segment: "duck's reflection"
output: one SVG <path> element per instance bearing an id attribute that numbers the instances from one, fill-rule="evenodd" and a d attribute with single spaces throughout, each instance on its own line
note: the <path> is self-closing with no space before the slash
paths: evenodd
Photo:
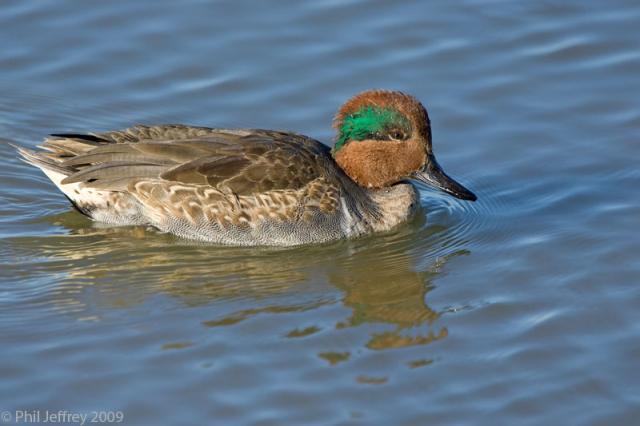
<path id="1" fill-rule="evenodd" d="M 371 327 L 366 347 L 376 350 L 427 344 L 447 336 L 447 328 L 436 325 L 439 314 L 427 305 L 426 298 L 434 280 L 451 257 L 468 253 L 461 248 L 453 249 L 448 235 L 449 249 L 438 256 L 431 254 L 446 229 L 415 223 L 401 231 L 388 235 L 321 246 L 285 249 L 230 248 L 185 243 L 143 228 L 101 228 L 93 226 L 72 212 L 49 218 L 52 222 L 69 230 L 68 234 L 24 241 L 13 241 L 14 248 L 27 251 L 31 254 L 59 260 L 54 269 L 65 274 L 56 293 L 57 302 L 77 309 L 82 303 L 82 290 L 90 286 L 94 289 L 94 300 L 88 310 L 111 310 L 115 308 L 132 307 L 157 294 L 168 294 L 191 306 L 202 306 L 230 300 L 242 300 L 242 309 L 206 319 L 201 322 L 207 327 L 230 326 L 258 314 L 304 311 L 339 301 L 351 311 L 348 316 L 334 322 L 334 328 Z M 292 332 L 290 337 L 302 337 L 318 331 L 318 326 Z M 99 312 L 85 312 L 94 316 L 99 317 Z M 95 294 L 101 295 L 96 302 Z"/>
<path id="2" fill-rule="evenodd" d="M 393 325 L 393 329 L 373 334 L 367 344 L 370 349 L 384 349 L 426 344 L 438 339 L 446 337 L 448 332 L 445 327 L 432 328 L 440 314 L 429 307 L 426 301 L 427 294 L 432 287 L 432 280 L 439 274 L 441 269 L 449 258 L 466 252 L 461 250 L 433 261 L 426 271 L 416 271 L 412 255 L 398 253 L 394 256 L 377 255 L 373 248 L 359 256 L 359 260 L 348 263 L 330 275 L 330 281 L 344 292 L 343 303 L 352 309 L 351 317 L 337 324 L 339 328 L 358 326 L 364 323 L 384 323 Z"/>

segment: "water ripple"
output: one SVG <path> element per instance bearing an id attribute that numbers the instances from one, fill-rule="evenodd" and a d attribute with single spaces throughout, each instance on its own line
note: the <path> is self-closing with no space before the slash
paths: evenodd
<path id="1" fill-rule="evenodd" d="M 3 342 L 0 369 L 3 409 L 46 408 L 100 409 L 122 409 L 128 424 L 202 424 L 214 417 L 228 424 L 479 424 L 485 417 L 498 424 L 611 424 L 632 424 L 640 417 L 636 373 L 640 265 L 637 261 L 640 208 L 637 198 L 640 58 L 637 43 L 640 9 L 627 1 L 546 3 L 467 0 L 460 2 L 349 2 L 213 3 L 195 0 L 178 3 L 105 2 L 82 8 L 77 2 L 8 2 L 0 11 L 3 44 L 0 53 L 0 320 Z M 139 123 L 182 122 L 201 125 L 290 129 L 331 142 L 331 119 L 339 104 L 358 91 L 374 87 L 396 88 L 417 95 L 430 110 L 436 153 L 449 172 L 478 194 L 478 202 L 467 203 L 421 188 L 422 211 L 410 223 L 386 234 L 298 249 L 224 248 L 188 243 L 146 228 L 102 228 L 69 209 L 66 201 L 38 171 L 19 162 L 5 141 L 35 146 L 50 132 L 109 130 Z"/>

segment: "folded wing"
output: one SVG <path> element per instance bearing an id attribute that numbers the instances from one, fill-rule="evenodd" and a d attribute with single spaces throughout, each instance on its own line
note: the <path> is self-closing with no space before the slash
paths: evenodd
<path id="1" fill-rule="evenodd" d="M 115 191 L 125 190 L 131 183 L 142 180 L 159 180 L 179 183 L 185 185 L 206 185 L 226 193 L 247 195 L 281 189 L 298 189 L 322 175 L 318 159 L 327 155 L 328 148 L 318 142 L 300 135 L 262 130 L 240 131 L 180 126 L 138 126 L 124 131 L 90 135 L 58 135 L 46 140 L 42 147 L 50 152 L 45 155 L 66 171 L 67 176 L 61 184 L 82 183 L 89 187 Z"/>

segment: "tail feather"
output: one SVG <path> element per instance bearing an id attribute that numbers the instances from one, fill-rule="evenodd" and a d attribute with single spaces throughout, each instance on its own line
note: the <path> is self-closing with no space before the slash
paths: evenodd
<path id="1" fill-rule="evenodd" d="M 87 142 L 108 143 L 110 141 L 102 137 L 92 134 L 85 134 L 63 133 L 58 134 L 51 134 L 50 136 L 55 138 L 64 139 L 72 139 L 79 140 Z"/>
<path id="2" fill-rule="evenodd" d="M 155 175 L 159 173 L 156 169 L 167 166 L 160 164 L 150 164 L 131 161 L 110 161 L 109 157 L 96 164 L 84 160 L 80 162 L 71 160 L 77 157 L 102 160 L 100 156 L 96 158 L 87 155 L 93 150 L 117 143 L 94 135 L 54 134 L 43 142 L 38 151 L 13 144 L 21 160 L 40 169 L 67 198 L 74 207 L 83 214 L 95 220 L 117 224 L 141 224 L 143 221 L 137 202 L 125 191 L 131 179 L 132 174 Z M 102 150 L 97 154 L 103 154 Z"/>
<path id="3" fill-rule="evenodd" d="M 41 148 L 61 156 L 70 157 L 85 153 L 92 149 L 109 143 L 110 142 L 92 135 L 60 134 L 52 134 L 50 138 L 45 139 L 44 143 L 39 147 Z"/>
<path id="4" fill-rule="evenodd" d="M 52 156 L 49 155 L 45 152 L 38 152 L 13 144 L 11 144 L 17 151 L 21 157 L 21 160 L 29 164 L 39 168 L 46 172 L 46 171 L 50 171 L 62 174 L 62 175 L 67 176 L 76 172 L 75 168 L 68 166 L 63 166 L 61 161 Z"/>
<path id="5" fill-rule="evenodd" d="M 69 185 L 62 184 L 62 181 L 78 171 L 74 166 L 63 165 L 65 158 L 52 150 L 46 151 L 36 151 L 13 144 L 11 144 L 17 151 L 22 161 L 38 168 L 51 180 L 66 197 L 75 209 L 87 217 L 93 218 L 93 206 L 101 201 L 99 193 L 94 195 L 91 191 L 85 192 L 80 184 L 76 183 Z"/>

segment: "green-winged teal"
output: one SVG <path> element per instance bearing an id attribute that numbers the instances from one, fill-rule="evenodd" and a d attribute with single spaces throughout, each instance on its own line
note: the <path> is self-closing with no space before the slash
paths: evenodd
<path id="1" fill-rule="evenodd" d="M 475 195 L 445 174 L 436 161 L 432 149 L 430 123 L 426 109 L 413 97 L 397 91 L 371 90 L 356 95 L 341 107 L 334 120 L 337 135 L 333 150 L 314 139 L 295 133 L 252 129 L 219 129 L 179 125 L 137 126 L 123 131 L 89 134 L 57 134 L 44 140 L 41 152 L 18 148 L 24 160 L 42 170 L 82 213 L 97 221 L 118 225 L 147 225 L 188 238 L 232 245 L 264 245 L 283 246 L 321 242 L 388 230 L 405 221 L 416 211 L 418 200 L 416 189 L 408 180 L 413 179 L 435 187 L 464 200 L 476 200 Z"/>

